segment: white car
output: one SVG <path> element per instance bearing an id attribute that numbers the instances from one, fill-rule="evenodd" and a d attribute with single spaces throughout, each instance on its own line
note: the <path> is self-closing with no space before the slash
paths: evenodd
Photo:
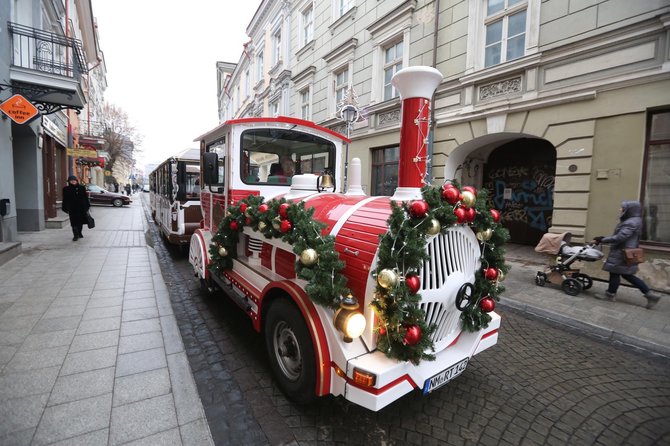
<path id="1" fill-rule="evenodd" d="M 146 184 L 143 187 L 143 192 L 150 192 L 150 185 Z"/>

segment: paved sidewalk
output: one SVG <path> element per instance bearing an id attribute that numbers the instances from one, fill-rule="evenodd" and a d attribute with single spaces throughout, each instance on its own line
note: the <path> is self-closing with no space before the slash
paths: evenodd
<path id="1" fill-rule="evenodd" d="M 611 302 L 603 299 L 607 285 L 605 281 L 595 280 L 591 289 L 582 291 L 578 296 L 570 296 L 563 292 L 559 284 L 547 283 L 544 287 L 536 286 L 535 281 L 536 272 L 542 270 L 549 260 L 549 256 L 535 253 L 533 247 L 517 245 L 507 245 L 506 261 L 511 264 L 512 269 L 503 283 L 506 289 L 501 298 L 501 308 L 511 308 L 555 322 L 561 325 L 577 329 L 597 337 L 652 353 L 670 357 L 670 296 L 660 293 L 661 299 L 653 309 L 646 309 L 647 301 L 638 289 L 622 285 L 618 290 L 616 302 Z M 577 262 L 572 267 L 579 267 Z"/>
<path id="2" fill-rule="evenodd" d="M 97 227 L 92 230 L 84 229 L 84 238 L 74 243 L 70 227 L 20 234 L 23 254 L 0 266 L 0 421 L 0 445 L 79 444 L 83 445 L 150 444 L 204 445 L 213 443 L 172 310 L 168 292 L 154 251 L 144 240 L 147 224 L 138 194 L 131 206 L 120 208 L 94 206 L 92 210 Z"/>

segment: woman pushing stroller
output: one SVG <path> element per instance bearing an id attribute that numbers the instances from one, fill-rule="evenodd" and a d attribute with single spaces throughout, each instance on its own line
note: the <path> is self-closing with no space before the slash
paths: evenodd
<path id="1" fill-rule="evenodd" d="M 646 308 L 651 309 L 661 298 L 652 292 L 647 284 L 634 274 L 639 270 L 637 264 L 626 264 L 623 248 L 638 248 L 642 225 L 642 207 L 639 201 L 623 201 L 620 210 L 619 222 L 611 236 L 599 236 L 594 238 L 592 244 L 606 244 L 611 245 L 609 254 L 603 266 L 603 270 L 609 272 L 609 283 L 605 294 L 610 301 L 615 301 L 618 288 L 622 277 L 642 292 L 647 301 Z"/>

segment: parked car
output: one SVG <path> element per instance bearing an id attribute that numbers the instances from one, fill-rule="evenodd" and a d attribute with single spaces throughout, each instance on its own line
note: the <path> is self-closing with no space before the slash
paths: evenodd
<path id="1" fill-rule="evenodd" d="M 110 204 L 116 207 L 120 207 L 124 205 L 129 205 L 131 201 L 129 196 L 124 195 L 106 190 L 96 185 L 88 184 L 86 188 L 88 192 L 91 204 Z"/>
<path id="2" fill-rule="evenodd" d="M 143 187 L 143 192 L 150 192 L 150 186 L 149 184 L 145 184 Z"/>

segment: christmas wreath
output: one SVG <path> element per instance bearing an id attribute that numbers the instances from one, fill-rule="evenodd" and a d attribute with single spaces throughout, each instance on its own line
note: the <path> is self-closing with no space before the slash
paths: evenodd
<path id="1" fill-rule="evenodd" d="M 474 287 L 467 289 L 457 297 L 457 307 L 462 310 L 460 318 L 462 329 L 469 331 L 475 331 L 487 327 L 492 317 L 487 313 L 493 310 L 504 288 L 500 284 L 509 268 L 504 263 L 504 250 L 501 245 L 509 238 L 508 231 L 498 224 L 500 214 L 496 209 L 487 209 L 487 195 L 485 190 L 478 194 L 475 188 L 465 186 L 461 192 L 455 183 L 448 183 L 441 187 L 427 186 L 422 189 L 422 199 L 398 204 L 391 202 L 392 212 L 388 220 L 389 231 L 381 236 L 377 267 L 373 274 L 377 280 L 376 292 L 371 304 L 378 317 L 378 324 L 376 329 L 379 334 L 377 347 L 389 357 L 419 363 L 422 359 L 433 360 L 434 346 L 431 337 L 435 327 L 426 324 L 424 311 L 420 308 L 421 296 L 417 293 L 421 286 L 418 274 L 428 256 L 426 249 L 426 237 L 446 233 L 447 229 L 458 224 L 467 224 L 472 226 L 481 245 L 481 269 L 476 272 Z"/>
<path id="2" fill-rule="evenodd" d="M 493 310 L 504 288 L 499 284 L 508 268 L 504 263 L 502 244 L 509 238 L 508 233 L 499 223 L 499 211 L 487 208 L 485 190 L 477 196 L 475 188 L 465 187 L 461 191 L 455 183 L 449 183 L 442 187 L 427 186 L 422 189 L 422 200 L 399 203 L 391 202 L 392 212 L 388 220 L 389 231 L 381 236 L 377 267 L 373 273 L 377 280 L 376 292 L 371 305 L 377 316 L 378 348 L 389 357 L 418 364 L 422 359 L 434 360 L 434 346 L 430 336 L 435 327 L 426 325 L 424 311 L 420 308 L 421 296 L 417 293 L 420 288 L 419 272 L 426 257 L 426 237 L 446 232 L 448 228 L 458 224 L 468 224 L 472 226 L 481 245 L 481 270 L 476 273 L 474 287 L 467 296 L 460 296 L 461 324 L 464 330 L 475 331 L 487 326 L 491 319 L 487 313 Z M 337 309 L 343 297 L 351 292 L 346 286 L 346 277 L 340 273 L 344 266 L 335 249 L 334 237 L 323 233 L 327 225 L 313 219 L 314 208 L 305 209 L 304 202 L 293 203 L 281 198 L 264 202 L 264 197 L 250 195 L 229 208 L 212 240 L 210 250 L 213 272 L 218 273 L 231 268 L 236 257 L 239 234 L 246 225 L 267 238 L 279 238 L 290 245 L 297 256 L 296 276 L 307 281 L 306 291 L 311 300 L 322 306 Z"/>

